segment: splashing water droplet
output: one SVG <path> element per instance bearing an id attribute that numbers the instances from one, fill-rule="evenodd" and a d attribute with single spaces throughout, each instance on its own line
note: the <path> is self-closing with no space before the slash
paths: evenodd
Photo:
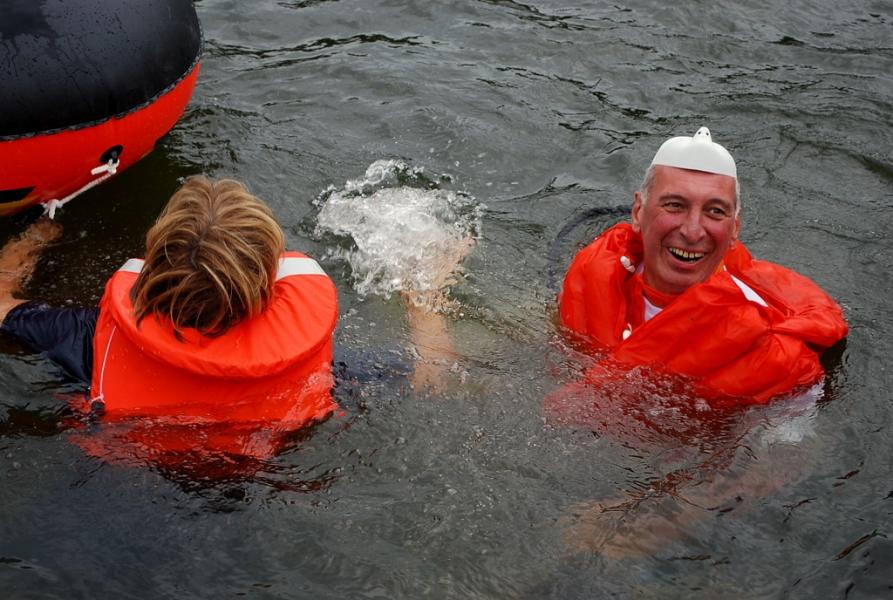
<path id="1" fill-rule="evenodd" d="M 330 233 L 346 238 L 346 246 L 332 250 L 331 254 L 348 262 L 352 270 L 355 289 L 360 295 L 375 294 L 386 296 L 396 292 L 412 292 L 425 293 L 443 289 L 454 283 L 460 262 L 472 248 L 479 233 L 482 207 L 467 194 L 437 188 L 441 178 L 428 179 L 420 168 L 411 168 L 401 161 L 380 159 L 369 166 L 363 178 L 347 181 L 342 189 L 329 188 L 320 196 L 317 234 Z"/>

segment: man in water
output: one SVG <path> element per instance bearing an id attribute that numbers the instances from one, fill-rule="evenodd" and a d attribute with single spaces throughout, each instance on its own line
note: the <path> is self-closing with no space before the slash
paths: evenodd
<path id="1" fill-rule="evenodd" d="M 591 372 L 589 377 L 604 377 L 607 372 L 645 365 L 683 377 L 692 384 L 690 390 L 713 406 L 764 403 L 773 397 L 806 388 L 824 376 L 818 354 L 846 336 L 847 328 L 840 307 L 812 281 L 778 265 L 753 259 L 738 238 L 741 225 L 739 187 L 735 161 L 726 149 L 712 141 L 709 130 L 704 126 L 692 137 L 674 137 L 659 148 L 634 199 L 631 223 L 616 224 L 577 254 L 567 273 L 559 298 L 562 323 L 583 338 L 590 349 L 607 355 Z"/>
<path id="2" fill-rule="evenodd" d="M 799 476 L 772 460 L 745 457 L 738 458 L 737 434 L 722 433 L 733 426 L 723 408 L 766 403 L 772 398 L 806 391 L 790 407 L 789 423 L 814 400 L 819 391 L 812 386 L 824 376 L 818 354 L 846 336 L 847 328 L 840 307 L 812 281 L 778 265 L 753 259 L 740 241 L 741 207 L 736 165 L 731 155 L 702 128 L 692 137 L 674 137 L 660 146 L 634 198 L 631 222 L 614 225 L 576 255 L 567 273 L 559 299 L 561 320 L 597 358 L 583 381 L 565 385 L 545 401 L 552 420 L 597 428 L 599 432 L 639 446 L 671 442 L 676 450 L 694 450 L 693 463 L 679 467 L 620 498 L 575 504 L 564 518 L 566 546 L 572 551 L 585 550 L 616 558 L 633 554 L 652 555 L 666 542 L 691 533 L 691 524 L 714 514 L 711 507 L 734 506 L 739 510 Z M 779 433 L 764 423 L 761 445 Z M 730 478 L 723 475 L 735 459 L 741 461 Z M 789 458 L 794 450 L 787 444 L 782 452 Z"/>

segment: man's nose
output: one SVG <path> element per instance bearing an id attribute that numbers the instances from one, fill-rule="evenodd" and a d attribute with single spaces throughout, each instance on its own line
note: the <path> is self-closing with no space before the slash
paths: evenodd
<path id="1" fill-rule="evenodd" d="M 700 215 L 698 211 L 689 211 L 686 216 L 680 228 L 681 233 L 687 242 L 694 243 L 699 241 L 705 236 L 705 230 L 702 223 L 702 215 Z"/>

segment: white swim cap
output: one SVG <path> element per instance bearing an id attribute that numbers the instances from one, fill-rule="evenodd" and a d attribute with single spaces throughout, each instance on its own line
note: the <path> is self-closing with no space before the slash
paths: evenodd
<path id="1" fill-rule="evenodd" d="M 655 155 L 652 161 L 651 165 L 661 165 L 726 175 L 737 179 L 737 171 L 734 159 L 724 147 L 712 141 L 710 132 L 707 127 L 702 127 L 691 137 L 674 137 L 664 142 Z"/>

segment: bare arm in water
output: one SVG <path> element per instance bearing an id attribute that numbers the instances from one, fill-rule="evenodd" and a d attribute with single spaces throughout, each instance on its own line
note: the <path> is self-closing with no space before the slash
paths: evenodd
<path id="1" fill-rule="evenodd" d="M 447 294 L 450 286 L 456 282 L 455 276 L 461 269 L 460 263 L 474 247 L 474 241 L 471 237 L 463 239 L 453 248 L 442 257 L 435 270 L 432 287 L 427 291 L 402 291 L 402 299 L 407 312 L 407 320 L 410 336 L 416 355 L 414 369 L 411 379 L 412 387 L 417 390 L 441 391 L 445 386 L 445 378 L 447 373 L 458 358 L 448 331 L 446 314 L 455 308 Z"/>
<path id="2" fill-rule="evenodd" d="M 410 379 L 413 389 L 420 390 L 441 391 L 445 385 L 445 375 L 457 358 L 447 327 L 447 320 L 444 314 L 431 309 L 417 298 L 416 294 L 403 292 L 403 299 L 406 310 L 410 337 L 415 353 L 414 368 Z"/>
<path id="3" fill-rule="evenodd" d="M 58 238 L 62 232 L 62 227 L 54 221 L 42 218 L 32 224 L 20 235 L 9 240 L 0 250 L 0 322 L 4 319 L 10 310 L 27 300 L 20 297 L 23 288 L 31 277 L 42 250 Z"/>
<path id="4" fill-rule="evenodd" d="M 645 487 L 630 491 L 626 497 L 578 503 L 568 508 L 561 520 L 566 551 L 595 553 L 614 560 L 632 556 L 652 556 L 674 541 L 698 536 L 698 524 L 730 513 L 741 514 L 755 507 L 763 500 L 788 485 L 794 484 L 805 476 L 805 465 L 809 460 L 808 452 L 797 444 L 783 444 L 773 451 L 763 447 L 757 455 L 750 446 L 756 441 L 751 435 L 721 448 L 701 462 L 669 472 L 662 478 Z"/>

